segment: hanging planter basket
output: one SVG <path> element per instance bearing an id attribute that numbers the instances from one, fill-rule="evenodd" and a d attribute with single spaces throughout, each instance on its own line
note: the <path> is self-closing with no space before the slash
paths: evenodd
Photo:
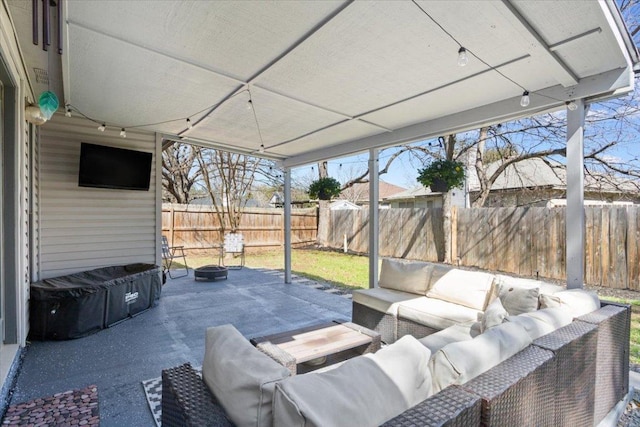
<path id="1" fill-rule="evenodd" d="M 435 160 L 423 169 L 420 169 L 417 179 L 423 186 L 430 188 L 432 192 L 441 193 L 445 193 L 454 188 L 461 188 L 464 184 L 465 177 L 464 166 L 461 162 L 450 160 Z"/>
<path id="2" fill-rule="evenodd" d="M 435 178 L 429 187 L 432 192 L 440 193 L 444 193 L 449 191 L 449 187 L 445 181 L 439 178 Z"/>
<path id="3" fill-rule="evenodd" d="M 329 177 L 325 177 L 315 181 L 311 184 L 309 188 L 309 192 L 310 198 L 314 199 L 316 198 L 320 200 L 331 200 L 331 198 L 339 195 L 341 191 L 339 182 L 333 178 Z"/>

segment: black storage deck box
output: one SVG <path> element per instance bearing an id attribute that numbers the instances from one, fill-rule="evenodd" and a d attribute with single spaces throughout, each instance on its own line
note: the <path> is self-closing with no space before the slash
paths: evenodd
<path id="1" fill-rule="evenodd" d="M 151 264 L 133 264 L 122 266 L 112 266 L 44 280 L 31 284 L 30 313 L 30 339 L 39 340 L 60 340 L 77 338 L 88 335 L 132 317 L 156 305 L 160 297 L 162 285 L 159 266 Z"/>

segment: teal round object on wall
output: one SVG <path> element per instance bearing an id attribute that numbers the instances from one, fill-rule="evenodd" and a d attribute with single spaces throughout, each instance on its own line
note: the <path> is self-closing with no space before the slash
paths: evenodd
<path id="1" fill-rule="evenodd" d="M 59 106 L 59 102 L 56 94 L 50 91 L 45 91 L 40 95 L 39 99 L 38 104 L 45 118 L 49 120 L 58 108 Z"/>

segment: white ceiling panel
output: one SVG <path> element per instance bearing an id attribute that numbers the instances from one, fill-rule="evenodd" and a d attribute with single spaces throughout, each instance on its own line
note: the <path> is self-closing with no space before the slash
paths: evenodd
<path id="1" fill-rule="evenodd" d="M 228 93 L 239 86 L 205 70 L 175 60 L 169 57 L 157 55 L 114 39 L 108 39 L 79 27 L 70 26 L 69 35 L 74 41 L 73 50 L 74 54 L 70 56 L 70 66 L 71 96 L 65 100 L 84 114 L 102 121 L 124 127 L 187 117 L 219 101 Z"/>
<path id="2" fill-rule="evenodd" d="M 280 1 L 180 1 L 109 0 L 105 1 L 68 1 L 68 18 L 70 23 L 107 35 L 211 69 L 241 80 L 248 79 L 304 36 L 309 30 L 322 22 L 345 2 L 328 0 L 308 2 Z"/>
<path id="3" fill-rule="evenodd" d="M 267 150 L 273 154 L 284 155 L 296 155 L 326 147 L 334 146 L 338 140 L 345 142 L 374 135 L 381 133 L 381 129 L 360 121 L 356 120 L 342 123 L 287 144 Z"/>
<path id="4" fill-rule="evenodd" d="M 204 144 L 245 151 L 257 150 L 262 140 L 269 154 L 290 165 L 353 153 L 371 146 L 380 147 L 430 134 L 433 122 L 448 132 L 506 119 L 560 107 L 574 94 L 589 99 L 611 96 L 632 89 L 632 67 L 640 61 L 637 53 L 618 41 L 630 39 L 612 16 L 608 3 L 592 1 L 442 1 L 438 0 L 394 1 L 122 1 L 104 1 L 64 1 L 65 21 L 62 63 L 64 86 L 63 102 L 70 102 L 79 112 L 116 128 L 147 125 L 146 129 L 194 138 Z M 531 92 L 533 108 L 523 110 L 516 102 L 524 87 Z M 466 67 L 457 66 L 457 51 L 461 44 L 473 53 Z M 247 89 L 251 90 L 262 139 L 251 110 L 247 110 Z M 36 49 L 21 30 L 21 49 Z M 20 25 L 31 26 L 27 13 L 15 13 Z M 25 54 L 26 61 L 38 62 L 42 55 Z M 197 125 L 186 132 L 186 117 Z"/>

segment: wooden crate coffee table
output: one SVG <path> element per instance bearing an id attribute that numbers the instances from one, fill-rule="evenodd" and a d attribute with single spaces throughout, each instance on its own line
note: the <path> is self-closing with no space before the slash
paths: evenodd
<path id="1" fill-rule="evenodd" d="M 340 323 L 334 322 L 252 339 L 251 343 L 290 370 L 294 374 L 307 372 L 340 362 L 359 355 L 377 351 L 380 347 L 380 335 L 374 331 L 353 323 Z"/>

